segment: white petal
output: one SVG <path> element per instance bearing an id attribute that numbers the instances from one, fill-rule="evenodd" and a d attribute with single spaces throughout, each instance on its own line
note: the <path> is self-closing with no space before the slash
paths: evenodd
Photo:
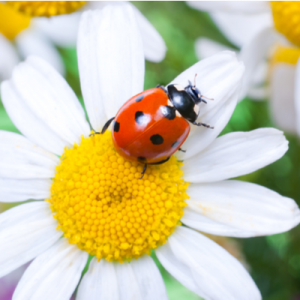
<path id="1" fill-rule="evenodd" d="M 43 124 L 43 120 L 40 120 L 28 107 L 20 94 L 16 90 L 14 85 L 10 81 L 6 81 L 1 84 L 1 93 L 2 101 L 6 110 L 6 111 L 16 127 L 26 136 L 40 146 L 54 153 L 62 154 L 64 147 L 66 146 L 64 141 L 59 138 L 47 125 Z"/>
<path id="2" fill-rule="evenodd" d="M 245 72 L 243 80 L 243 86 L 240 97 L 242 99 L 245 97 L 254 79 L 254 76 L 261 64 L 267 57 L 271 47 L 279 39 L 278 35 L 273 28 L 266 28 L 260 32 L 256 35 L 243 46 L 239 55 L 239 58 L 244 62 L 245 66 Z M 263 70 L 265 77 L 266 75 L 266 70 Z"/>
<path id="3" fill-rule="evenodd" d="M 280 128 L 284 130 L 292 133 L 296 133 L 297 123 L 297 103 L 296 98 L 297 92 L 296 69 L 294 65 L 287 64 L 283 63 L 278 63 L 273 66 L 270 79 L 271 83 L 270 92 L 270 100 L 271 116 L 276 125 Z"/>
<path id="4" fill-rule="evenodd" d="M 158 268 L 150 256 L 145 255 L 136 260 L 131 261 L 131 266 L 135 275 L 143 300 L 150 300 L 154 299 L 167 300 L 168 298 L 163 280 Z"/>
<path id="5" fill-rule="evenodd" d="M 252 14 L 264 12 L 269 12 L 270 10 L 270 6 L 268 2 L 260 1 L 243 1 L 239 2 L 235 1 L 187 1 L 188 5 L 189 5 L 194 8 L 199 10 L 211 12 L 218 11 L 223 11 L 231 13 L 239 13 Z"/>
<path id="6" fill-rule="evenodd" d="M 175 231 L 169 238 L 167 243 L 156 250 L 157 257 L 170 274 L 185 286 L 200 296 L 208 300 L 260 300 L 261 296 L 252 279 L 242 265 L 233 257 L 217 244 L 208 238 L 190 229 L 178 225 Z"/>
<path id="7" fill-rule="evenodd" d="M 115 1 L 88 1 L 82 8 L 83 11 L 90 10 L 95 10 L 104 8 L 105 6 L 109 4 L 114 5 L 118 5 L 123 2 L 119 1 L 121 2 Z"/>
<path id="8" fill-rule="evenodd" d="M 195 48 L 198 59 L 204 59 L 208 57 L 216 54 L 219 52 L 228 50 L 232 51 L 236 51 L 235 50 L 229 47 L 214 41 L 207 38 L 198 38 L 195 43 Z"/>
<path id="9" fill-rule="evenodd" d="M 127 263 L 122 263 L 124 264 L 115 264 L 115 270 L 116 272 L 119 291 L 119 300 L 136 299 L 143 299 L 141 291 L 139 287 L 139 283 L 137 282 L 137 278 L 136 278 L 132 267 L 131 264 Z"/>
<path id="10" fill-rule="evenodd" d="M 261 60 L 256 68 L 256 69 L 252 75 L 250 88 L 248 88 L 247 95 L 249 97 L 253 100 L 258 100 L 258 101 L 270 98 L 270 88 L 269 88 L 267 80 L 269 72 L 269 63 L 265 60 Z M 245 89 L 246 88 L 246 84 L 244 82 L 243 88 Z M 243 90 L 241 94 L 247 91 Z M 243 96 L 243 94 L 240 98 L 241 101 Z"/>
<path id="11" fill-rule="evenodd" d="M 164 41 L 160 35 L 154 27 L 143 15 L 133 4 L 132 6 L 133 8 L 137 18 L 138 26 L 139 26 L 142 38 L 145 58 L 150 61 L 155 62 L 159 62 L 163 60 L 167 49 Z"/>
<path id="12" fill-rule="evenodd" d="M 0 59 L 0 81 L 1 81 L 10 77 L 13 69 L 17 64 L 19 60 L 17 53 L 15 49 L 9 40 L 0 33 L 0 54 L 1 52 Z"/>
<path id="13" fill-rule="evenodd" d="M 186 182 L 213 182 L 248 174 L 276 161 L 283 156 L 288 149 L 288 142 L 281 131 L 271 128 L 263 128 L 247 132 L 235 132 L 227 134 L 218 138 L 207 148 L 201 153 L 185 161 L 182 168 Z"/>
<path id="14" fill-rule="evenodd" d="M 92 300 L 104 299 L 117 300 L 137 299 L 150 300 L 155 299 L 168 300 L 166 290 L 161 276 L 159 271 L 152 259 L 148 256 L 143 256 L 137 260 L 133 260 L 129 263 L 125 262 L 122 264 L 108 262 L 104 260 L 97 262 L 96 257 L 91 261 L 88 272 L 85 275 L 79 287 L 76 299 L 81 300 L 87 299 Z"/>
<path id="15" fill-rule="evenodd" d="M 270 97 L 269 89 L 270 88 L 262 86 L 264 87 L 250 87 L 250 88 L 247 93 L 248 97 L 252 99 L 253 100 L 257 101 L 264 100 Z"/>
<path id="16" fill-rule="evenodd" d="M 269 62 L 266 61 L 268 60 L 262 59 L 258 64 L 254 72 L 253 73 L 251 81 L 252 85 L 251 88 L 256 87 L 256 88 L 261 87 L 267 88 L 265 83 L 268 75 L 270 64 L 269 66 Z"/>
<path id="17" fill-rule="evenodd" d="M 141 32 L 141 36 L 143 43 L 144 54 L 146 59 L 153 62 L 159 62 L 164 59 L 165 55 L 167 49 L 164 41 L 160 35 L 154 27 L 135 6 L 129 2 L 123 1 L 92 1 L 87 3 L 89 4 L 83 7 L 85 10 L 90 9 L 102 9 L 106 5 L 110 4 L 111 5 L 124 5 L 124 3 L 131 6 L 135 13 L 140 31 Z"/>
<path id="18" fill-rule="evenodd" d="M 271 190 L 255 184 L 241 181 L 232 180 L 206 184 L 191 184 L 187 192 L 191 198 L 185 202 L 189 205 L 185 209 L 184 214 L 181 220 L 185 225 L 189 226 L 201 231 L 217 235 L 240 237 L 246 237 L 275 234 L 289 230 L 297 225 L 300 221 L 300 212 L 298 207 L 294 200 L 282 196 Z"/>
<path id="19" fill-rule="evenodd" d="M 89 127 L 84 115 L 84 111 L 74 93 L 63 78 L 47 63 L 38 57 L 29 57 L 25 62 L 20 64 L 14 69 L 12 80 L 5 82 L 1 85 L 2 99 L 7 112 L 18 129 L 31 140 L 46 149 L 57 154 L 62 154 L 65 146 L 70 146 L 75 143 L 80 143 L 80 135 L 89 135 Z"/>
<path id="20" fill-rule="evenodd" d="M 122 104 L 134 95 L 143 90 L 144 74 L 144 58 L 142 41 L 132 6 L 123 4 L 125 5 L 108 5 L 103 9 L 99 11 L 88 11 L 83 13 L 80 25 L 78 39 L 78 55 L 81 85 L 84 99 L 90 121 L 94 129 L 100 130 L 106 119 L 114 116 Z"/>
<path id="21" fill-rule="evenodd" d="M 23 136 L 15 133 L 4 131 L 0 131 L 0 177 L 4 178 L 19 179 L 26 179 L 49 178 L 54 177 L 55 172 L 55 168 L 59 163 L 59 159 L 54 155 L 43 149 L 38 147 Z"/>
<path id="22" fill-rule="evenodd" d="M 245 72 L 243 82 L 243 88 L 241 92 L 241 96 L 239 96 L 239 100 L 242 100 L 246 94 L 254 100 L 258 100 L 268 98 L 269 93 L 268 88 L 264 86 L 267 75 L 268 69 L 268 65 L 265 58 L 270 46 L 274 40 L 271 39 L 274 37 L 274 31 L 272 30 L 270 35 L 269 29 L 265 31 L 257 36 L 249 43 L 243 47 L 242 53 L 237 53 L 238 57 L 245 63 Z M 228 50 L 235 51 L 228 47 L 206 38 L 200 38 L 196 41 L 195 46 L 196 54 L 199 59 L 203 59 L 215 54 L 221 51 Z M 253 43 L 260 48 L 253 51 Z M 266 33 L 268 33 L 265 39 L 261 40 L 261 36 Z"/>
<path id="23" fill-rule="evenodd" d="M 196 84 L 204 96 L 215 99 L 213 101 L 209 100 L 207 104 L 202 104 L 201 110 L 198 121 L 212 125 L 214 129 L 203 128 L 191 125 L 191 132 L 183 147 L 187 151 L 178 155 L 181 159 L 186 159 L 196 154 L 206 147 L 216 138 L 226 125 L 231 116 L 236 104 L 242 76 L 244 69 L 243 64 L 238 62 L 234 53 L 229 51 L 225 51 L 200 61 L 181 74 L 171 82 L 187 86 L 188 80 L 192 81 L 197 73 Z"/>
<path id="24" fill-rule="evenodd" d="M 211 13 L 211 17 L 218 27 L 229 40 L 238 47 L 241 47 L 247 43 L 253 38 L 260 32 L 266 28 L 273 27 L 272 14 L 268 12 L 256 14 L 250 14 L 234 13 L 224 12 L 222 10 Z"/>
<path id="25" fill-rule="evenodd" d="M 38 201 L 40 202 L 32 202 L 17 206 L 5 212 L 0 215 L 0 277 L 4 276 L 25 263 L 28 262 L 45 251 L 58 240 L 62 233 L 56 230 L 57 222 L 53 217 L 48 203 Z"/>
<path id="26" fill-rule="evenodd" d="M 32 23 L 34 23 L 35 27 L 57 45 L 64 47 L 73 47 L 76 43 L 81 12 L 77 12 L 71 14 L 52 17 L 50 18 L 35 18 Z M 134 9 L 142 36 L 144 50 L 144 54 L 147 60 L 155 62 L 161 61 L 165 56 L 166 46 L 162 38 L 153 26 L 140 12 L 134 5 L 128 3 Z M 91 10 L 101 9 L 106 5 L 110 4 L 119 5 L 123 3 L 119 2 L 99 1 L 94 1 L 92 2 L 88 2 L 83 8 L 84 10 L 93 9 Z"/>
<path id="27" fill-rule="evenodd" d="M 192 159 L 194 155 L 196 155 L 211 144 L 214 141 L 224 128 L 228 122 L 236 106 L 239 92 L 239 89 L 232 89 L 229 93 L 227 98 L 212 110 L 208 112 L 201 118 L 201 122 L 214 126 L 214 129 L 209 129 L 202 126 L 198 127 L 191 125 L 191 132 L 187 139 L 181 147 L 183 149 L 187 152 L 181 152 L 176 154 L 180 160 Z M 224 86 L 224 90 L 228 87 Z"/>
<path id="28" fill-rule="evenodd" d="M 141 299 L 145 300 L 160 299 L 164 300 L 168 299 L 162 278 L 155 264 L 151 258 L 147 256 L 144 256 L 135 261 L 130 262 L 132 263 L 115 264 L 115 266 L 120 294 L 119 292 L 120 300 L 135 299 Z"/>
<path id="29" fill-rule="evenodd" d="M 14 179 L 0 178 L 0 196 L 1 202 L 14 202 L 25 201 L 29 199 L 39 199 L 37 200 L 45 199 L 50 197 L 50 190 L 52 182 L 50 179 L 26 179 L 18 180 Z"/>
<path id="30" fill-rule="evenodd" d="M 31 55 L 38 56 L 46 61 L 61 74 L 64 75 L 65 71 L 64 65 L 61 57 L 58 51 L 50 41 L 46 37 L 39 33 L 33 30 L 24 30 L 17 36 L 15 40 L 18 50 L 20 54 L 24 59 Z"/>
<path id="31" fill-rule="evenodd" d="M 243 63 L 238 61 L 235 53 L 230 51 L 224 51 L 202 60 L 195 64 L 175 78 L 170 84 L 178 84 L 184 86 L 188 85 L 188 81 L 194 82 L 195 75 L 197 75 L 196 80 L 196 87 L 200 90 L 202 95 L 215 99 L 206 105 L 204 103 L 199 116 L 200 118 L 210 110 L 214 109 L 228 94 L 228 90 L 221 92 L 218 86 L 222 84 L 222 90 L 224 80 L 231 88 L 237 88 L 240 80 L 244 71 Z M 230 79 L 226 80 L 228 76 Z"/>
<path id="32" fill-rule="evenodd" d="M 114 263 L 106 261 L 105 259 L 100 260 L 98 263 L 97 258 L 94 257 L 91 261 L 87 272 L 84 276 L 79 286 L 76 298 L 76 300 L 87 300 L 85 299 L 94 300 L 102 299 L 115 300 L 119 300 L 119 290 Z"/>
<path id="33" fill-rule="evenodd" d="M 52 42 L 61 47 L 73 47 L 76 45 L 78 30 L 79 23 L 81 12 L 75 12 L 75 13 L 64 15 L 55 16 L 50 18 L 33 18 L 31 22 L 32 22 L 32 26 L 44 35 L 48 37 Z"/>
<path id="34" fill-rule="evenodd" d="M 54 300 L 65 300 L 70 299 L 79 281 L 88 258 L 88 254 L 77 247 L 68 243 L 67 239 L 64 238 L 60 240 L 44 253 L 37 257 L 31 264 L 25 272 L 18 285 L 13 296 L 12 300 Z"/>

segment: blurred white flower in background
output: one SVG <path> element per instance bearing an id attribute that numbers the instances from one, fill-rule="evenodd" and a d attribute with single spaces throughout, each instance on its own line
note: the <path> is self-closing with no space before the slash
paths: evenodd
<path id="1" fill-rule="evenodd" d="M 79 11 L 68 14 L 49 17 L 30 17 L 22 13 L 18 12 L 6 4 L 0 2 L 0 81 L 10 77 L 13 68 L 20 60 L 25 58 L 30 55 L 36 55 L 46 60 L 58 71 L 63 75 L 65 71 L 63 62 L 59 53 L 55 46 L 64 47 L 76 47 L 78 27 L 81 14 L 85 10 L 102 8 L 108 4 L 108 2 L 92 1 L 94 2 L 87 2 Z M 152 25 L 140 12 L 134 5 L 127 3 L 134 9 L 142 36 L 142 40 L 144 47 L 144 54 L 146 59 L 150 61 L 157 62 L 161 61 L 165 56 L 166 50 L 166 46 L 162 38 Z M 115 5 L 122 5 L 125 3 L 119 2 L 109 2 Z M 29 2 L 25 4 L 31 6 Z"/>
<path id="2" fill-rule="evenodd" d="M 250 98 L 258 100 L 270 98 L 270 107 L 273 120 L 279 127 L 286 131 L 300 134 L 300 77 L 298 60 L 300 56 L 300 36 L 299 32 L 300 22 L 298 16 L 300 12 L 300 2 L 295 1 L 261 2 L 262 1 L 246 2 L 218 1 L 216 2 L 187 2 L 191 7 L 209 12 L 212 19 L 221 31 L 233 45 L 240 49 L 238 56 L 245 64 L 245 74 L 240 98 L 243 99 L 247 94 Z M 199 38 L 196 42 L 196 52 L 199 58 L 205 58 L 222 49 L 228 49 L 228 47 L 205 38 Z"/>

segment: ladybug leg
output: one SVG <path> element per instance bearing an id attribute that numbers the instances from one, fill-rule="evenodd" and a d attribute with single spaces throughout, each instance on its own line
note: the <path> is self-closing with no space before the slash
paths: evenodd
<path id="1" fill-rule="evenodd" d="M 110 119 L 105 123 L 105 124 L 102 129 L 101 134 L 104 134 L 107 129 L 110 125 L 112 121 L 113 121 L 115 117 L 114 117 Z M 95 132 L 98 134 L 99 134 L 99 132 Z"/>
<path id="2" fill-rule="evenodd" d="M 194 122 L 193 124 L 197 126 L 203 126 L 207 128 L 214 129 L 214 126 L 211 126 L 207 124 L 203 123 L 198 123 Z"/>
<path id="3" fill-rule="evenodd" d="M 141 177 L 138 179 L 142 179 L 147 169 L 147 164 L 145 164 L 142 172 L 141 173 Z"/>
<path id="4" fill-rule="evenodd" d="M 91 134 L 90 133 L 89 137 L 93 136 L 97 134 L 100 134 L 100 132 L 97 132 L 93 130 L 95 132 Z"/>
<path id="5" fill-rule="evenodd" d="M 89 135 L 90 137 L 95 135 L 96 134 L 103 134 L 107 129 L 111 123 L 114 119 L 114 117 L 110 119 L 105 123 L 105 125 L 103 127 L 101 132 L 96 132 L 98 131 L 92 130 L 95 132 Z"/>
<path id="6" fill-rule="evenodd" d="M 155 165 L 162 164 L 166 162 L 171 158 L 169 156 L 167 159 L 154 163 L 150 163 L 148 164 Z"/>
<path id="7" fill-rule="evenodd" d="M 144 168 L 142 172 L 141 171 L 142 176 L 138 179 L 142 179 L 147 169 L 148 164 L 153 165 L 163 164 L 163 163 L 167 162 L 170 158 L 169 156 L 167 159 L 154 163 L 149 163 L 144 165 Z"/>
<path id="8" fill-rule="evenodd" d="M 181 151 L 185 153 L 187 151 L 185 150 L 184 150 L 180 148 L 179 147 L 178 151 Z"/>
<path id="9" fill-rule="evenodd" d="M 161 89 L 167 94 L 168 94 L 167 90 L 164 86 L 160 85 L 157 85 L 156 88 L 160 88 Z"/>

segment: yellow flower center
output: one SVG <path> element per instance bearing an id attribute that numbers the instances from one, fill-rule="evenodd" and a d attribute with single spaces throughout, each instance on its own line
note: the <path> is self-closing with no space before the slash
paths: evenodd
<path id="1" fill-rule="evenodd" d="M 9 6 L 2 3 L 0 3 L 0 33 L 10 40 L 14 39 L 16 35 L 29 26 L 30 22 L 30 17 L 24 15 L 16 11 Z"/>
<path id="2" fill-rule="evenodd" d="M 300 2 L 296 1 L 272 1 L 271 4 L 273 17 L 275 26 L 278 31 L 284 35 L 290 41 L 296 45 L 300 47 Z"/>
<path id="3" fill-rule="evenodd" d="M 87 1 L 7 1 L 6 3 L 11 6 L 16 10 L 25 14 L 32 17 L 40 17 L 42 16 L 49 17 L 57 15 L 68 14 L 73 12 L 77 10 L 83 6 Z"/>
<path id="4" fill-rule="evenodd" d="M 71 244 L 76 244 L 79 248 L 100 259 L 104 258 L 109 261 L 128 261 L 146 254 L 150 254 L 151 250 L 165 243 L 180 221 L 183 214 L 183 207 L 187 205 L 184 200 L 189 198 L 186 192 L 188 185 L 182 178 L 181 164 L 173 155 L 167 163 L 159 165 L 149 165 L 144 177 L 140 179 L 143 165 L 125 160 L 114 150 L 111 133 L 107 131 L 104 135 L 97 135 L 87 138 L 82 137 L 80 146 L 75 145 L 70 149 L 66 149 L 61 158 L 61 163 L 56 169 L 56 173 L 51 188 L 51 198 L 47 200 L 50 204 L 53 214 L 65 236 Z"/>
<path id="5" fill-rule="evenodd" d="M 296 48 L 287 47 L 281 46 L 277 46 L 274 52 L 272 57 L 271 64 L 284 63 L 295 65 L 296 65 L 298 60 L 300 56 L 300 49 Z"/>

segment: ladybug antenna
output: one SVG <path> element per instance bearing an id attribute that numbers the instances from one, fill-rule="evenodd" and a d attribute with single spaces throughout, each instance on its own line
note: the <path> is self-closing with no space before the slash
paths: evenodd
<path id="1" fill-rule="evenodd" d="M 196 87 L 196 80 L 197 74 L 195 74 L 194 81 L 194 87 Z"/>
<path id="2" fill-rule="evenodd" d="M 205 96 L 201 95 L 201 98 L 205 98 L 205 99 L 213 101 L 214 99 L 213 98 L 209 98 Z M 204 102 L 207 102 L 203 100 L 201 100 Z"/>

